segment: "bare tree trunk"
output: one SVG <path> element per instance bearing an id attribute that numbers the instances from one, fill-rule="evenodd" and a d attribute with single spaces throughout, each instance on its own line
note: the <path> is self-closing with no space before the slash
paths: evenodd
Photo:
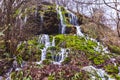
<path id="1" fill-rule="evenodd" d="M 120 33 L 119 29 L 120 23 L 120 18 L 119 13 L 116 9 L 116 23 L 118 36 L 120 37 Z M 118 7 L 117 1 L 118 2 L 119 1 L 115 0 L 115 7 L 117 10 Z"/>

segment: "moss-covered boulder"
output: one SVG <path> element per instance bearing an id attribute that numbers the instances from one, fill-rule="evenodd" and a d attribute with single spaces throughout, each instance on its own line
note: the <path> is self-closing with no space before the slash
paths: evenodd
<path id="1" fill-rule="evenodd" d="M 43 45 L 38 43 L 38 42 L 35 37 L 34 39 L 22 42 L 18 45 L 17 50 L 18 53 L 16 54 L 14 54 L 22 58 L 23 60 L 28 61 L 40 61 L 41 55 L 40 57 L 41 53 L 41 50 L 39 50 L 43 48 Z"/>

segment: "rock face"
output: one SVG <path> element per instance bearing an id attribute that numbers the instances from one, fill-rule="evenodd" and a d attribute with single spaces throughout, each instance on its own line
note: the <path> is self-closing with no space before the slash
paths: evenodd
<path id="1" fill-rule="evenodd" d="M 27 33 L 37 35 L 42 34 L 58 34 L 59 30 L 58 32 L 59 28 L 59 21 L 60 23 L 58 16 L 57 18 L 57 13 L 55 7 L 55 5 L 49 4 L 46 5 L 46 3 L 43 3 L 38 6 L 37 7 L 38 9 L 36 15 L 32 14 L 34 15 L 30 15 L 30 17 L 28 19 L 26 26 L 24 28 L 24 32 L 29 32 Z"/>
<path id="2" fill-rule="evenodd" d="M 33 15 L 30 15 L 25 26 L 23 30 L 25 34 L 30 35 L 28 36 L 32 35 L 47 34 L 59 34 L 59 29 L 60 21 L 59 16 L 56 10 L 56 6 L 51 4 L 43 3 L 38 6 L 37 15 L 31 14 Z M 75 34 L 76 32 L 76 30 L 74 26 L 72 25 L 67 26 L 66 24 L 66 29 L 65 33 L 68 34 L 70 33 Z M 69 18 L 68 17 L 68 13 L 65 14 L 65 19 Z M 64 10 L 63 13 L 65 12 Z"/>
<path id="3" fill-rule="evenodd" d="M 58 34 L 59 32 L 59 19 L 57 18 L 57 14 L 54 10 L 53 12 L 52 9 L 50 11 L 46 11 L 44 14 L 43 19 L 44 20 L 43 25 L 43 29 L 42 33 L 49 34 Z"/>
<path id="4" fill-rule="evenodd" d="M 76 27 L 72 26 L 68 26 L 70 27 L 66 27 L 66 31 L 64 32 L 67 34 L 71 34 L 69 33 L 75 34 L 76 32 Z"/>

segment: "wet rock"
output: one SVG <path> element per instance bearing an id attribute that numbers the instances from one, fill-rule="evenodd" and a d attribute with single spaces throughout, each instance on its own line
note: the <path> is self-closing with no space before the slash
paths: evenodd
<path id="1" fill-rule="evenodd" d="M 55 34 L 59 33 L 59 19 L 57 17 L 57 13 L 53 11 L 46 11 L 43 18 L 44 18 L 43 27 L 43 33 L 51 34 Z"/>
<path id="2" fill-rule="evenodd" d="M 68 34 L 72 33 L 73 34 L 77 33 L 76 32 L 76 28 L 75 27 L 71 25 L 72 26 L 67 26 L 66 29 L 65 33 Z"/>

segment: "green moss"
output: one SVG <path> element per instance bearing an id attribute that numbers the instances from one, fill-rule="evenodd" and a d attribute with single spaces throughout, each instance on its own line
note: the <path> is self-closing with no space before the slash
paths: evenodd
<path id="1" fill-rule="evenodd" d="M 63 60 L 63 64 L 68 64 L 71 60 L 71 58 L 70 57 L 66 57 L 64 61 Z"/>
<path id="2" fill-rule="evenodd" d="M 20 56 L 19 54 L 16 58 L 18 64 L 21 65 L 23 61 L 21 54 Z"/>
<path id="3" fill-rule="evenodd" d="M 54 46 L 52 46 L 47 49 L 49 50 L 53 50 L 60 51 L 60 47 Z"/>
<path id="4" fill-rule="evenodd" d="M 11 80 L 32 80 L 32 78 L 30 74 L 29 76 L 29 71 L 26 76 L 25 76 L 23 71 L 21 70 L 17 72 L 12 72 L 10 75 Z"/>
<path id="5" fill-rule="evenodd" d="M 39 61 L 40 60 L 41 50 L 39 49 L 41 49 L 45 46 L 43 44 L 39 44 L 36 38 L 34 38 L 25 42 L 21 42 L 21 44 L 19 44 L 17 48 L 18 54 L 15 54 L 21 56 L 23 60 L 28 61 L 28 60 Z M 34 55 L 34 56 L 33 57 L 33 55 Z"/>
<path id="6" fill-rule="evenodd" d="M 84 37 L 80 37 L 71 35 L 64 35 L 66 36 L 62 35 L 58 35 L 56 36 L 55 37 L 56 41 L 55 41 L 57 46 L 60 46 L 68 48 L 72 48 L 73 49 L 85 51 L 91 53 L 95 53 L 96 51 L 95 52 L 94 47 L 98 46 L 96 45 L 98 44 L 90 40 L 86 41 Z"/>
<path id="7" fill-rule="evenodd" d="M 115 74 L 118 74 L 119 71 L 117 66 L 115 66 L 111 64 L 112 65 L 109 64 L 104 67 L 106 72 L 109 74 L 113 74 L 111 75 Z"/>
<path id="8" fill-rule="evenodd" d="M 30 45 L 38 45 L 38 43 L 34 38 L 33 40 L 29 40 L 26 42 Z"/>
<path id="9" fill-rule="evenodd" d="M 108 45 L 108 46 L 111 51 L 111 52 L 115 53 L 120 54 L 120 47 L 112 45 Z"/>
<path id="10" fill-rule="evenodd" d="M 52 56 L 50 52 L 47 52 L 46 57 L 46 59 L 50 59 L 51 61 L 52 57 Z"/>
<path id="11" fill-rule="evenodd" d="M 51 61 L 48 59 L 45 60 L 44 59 L 42 63 L 45 65 L 47 65 L 51 64 Z"/>
<path id="12" fill-rule="evenodd" d="M 116 80 L 120 80 L 120 75 L 116 74 L 115 76 Z"/>
<path id="13" fill-rule="evenodd" d="M 36 46 L 40 49 L 42 49 L 46 46 L 43 44 L 39 44 Z"/>
<path id="14" fill-rule="evenodd" d="M 63 20 L 64 24 L 68 25 L 72 25 L 70 23 L 70 18 L 68 17 L 68 13 L 64 7 L 59 7 L 59 9 L 61 9 L 63 17 Z"/>
<path id="15" fill-rule="evenodd" d="M 105 59 L 103 55 L 98 55 L 100 56 L 96 56 L 93 60 L 94 64 L 97 65 L 103 64 L 105 61 Z"/>

